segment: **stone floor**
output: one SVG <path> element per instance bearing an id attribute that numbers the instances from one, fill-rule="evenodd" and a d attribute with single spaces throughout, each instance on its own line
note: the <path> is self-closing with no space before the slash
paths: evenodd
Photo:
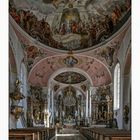
<path id="1" fill-rule="evenodd" d="M 84 136 L 79 135 L 75 135 L 71 136 L 73 135 L 67 136 L 63 135 L 65 136 L 57 136 L 52 140 L 88 140 L 83 137 Z"/>
<path id="2" fill-rule="evenodd" d="M 51 139 L 54 140 L 88 140 L 80 134 L 79 135 L 79 131 L 75 129 L 62 129 L 61 133 L 57 134 L 56 134 L 55 138 Z"/>

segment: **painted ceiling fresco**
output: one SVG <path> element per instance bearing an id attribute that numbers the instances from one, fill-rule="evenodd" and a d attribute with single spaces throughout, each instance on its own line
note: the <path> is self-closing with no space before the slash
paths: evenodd
<path id="1" fill-rule="evenodd" d="M 70 72 L 64 72 L 56 76 L 54 79 L 55 80 L 61 83 L 68 84 L 77 84 L 85 81 L 86 79 L 86 77 L 76 72 L 72 72 L 68 71 Z"/>
<path id="2" fill-rule="evenodd" d="M 94 46 L 104 41 L 114 34 L 126 21 L 130 15 L 130 6 L 131 8 L 130 0 L 14 0 L 10 0 L 10 14 L 18 25 L 27 33 L 33 38 L 49 47 L 56 49 L 69 51 L 72 50 L 80 50 L 88 48 L 94 48 Z"/>
<path id="3" fill-rule="evenodd" d="M 118 51 L 120 48 L 120 44 L 119 42 L 115 42 L 110 45 L 106 47 L 100 47 L 95 49 L 89 52 L 92 53 L 93 57 L 101 61 L 110 69 L 115 65 L 117 61 L 117 57 Z M 59 54 L 54 54 L 50 52 L 49 53 L 47 49 L 37 47 L 35 46 L 22 44 L 22 45 L 24 52 L 25 55 L 24 62 L 26 64 L 28 72 L 30 72 L 30 71 L 34 66 L 35 65 L 41 60 L 47 57 L 50 57 L 51 60 L 53 58 L 49 56 L 57 55 Z M 76 65 L 82 62 L 86 64 L 88 63 L 84 61 L 81 62 L 81 60 L 79 61 L 72 52 L 70 52 L 62 59 L 60 58 L 59 60 L 59 56 L 57 57 L 53 57 L 56 59 L 55 62 L 57 61 L 62 64 L 63 64 L 63 67 L 72 68 Z M 54 65 L 55 63 L 48 60 L 48 64 L 49 63 L 53 65 Z M 55 66 L 51 66 L 53 67 Z"/>
<path id="4" fill-rule="evenodd" d="M 70 68 L 65 64 L 64 59 L 65 59 L 69 56 L 65 55 L 58 55 L 60 56 L 56 56 L 45 58 L 37 63 L 31 70 L 29 74 L 28 79 L 30 84 L 35 86 L 37 85 L 42 86 L 46 86 L 48 82 L 48 80 L 53 73 L 59 69 L 66 68 Z M 112 80 L 111 75 L 107 67 L 100 61 L 94 58 L 89 57 L 85 56 L 75 55 L 74 58 L 79 62 L 74 65 L 74 68 L 78 68 L 82 70 L 88 74 L 91 78 L 94 86 L 106 85 L 111 83 Z M 72 66 L 71 71 L 73 68 Z"/>
<path id="5" fill-rule="evenodd" d="M 33 63 L 37 62 L 35 61 L 40 61 L 41 59 L 46 57 L 47 55 L 47 51 L 41 48 L 36 47 L 31 45 L 31 46 L 23 44 L 22 43 L 22 47 L 24 51 L 25 57 L 24 58 L 24 62 L 27 66 L 27 71 L 29 72 L 33 66 Z"/>

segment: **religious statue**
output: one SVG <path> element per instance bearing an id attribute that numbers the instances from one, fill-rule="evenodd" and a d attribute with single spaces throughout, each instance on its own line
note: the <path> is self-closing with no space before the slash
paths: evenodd
<path id="1" fill-rule="evenodd" d="M 104 118 L 107 119 L 107 111 L 105 111 L 104 114 Z"/>
<path id="2" fill-rule="evenodd" d="M 129 108 L 126 104 L 124 107 L 123 113 L 124 117 L 123 117 L 126 124 L 128 123 L 129 117 L 128 116 L 129 112 Z"/>
<path id="3" fill-rule="evenodd" d="M 38 123 L 39 123 L 40 119 L 40 113 L 41 112 L 37 111 L 35 113 L 35 122 Z"/>
<path id="4" fill-rule="evenodd" d="M 47 122 L 48 118 L 48 113 L 45 113 L 44 116 L 44 117 Z"/>
<path id="5" fill-rule="evenodd" d="M 109 113 L 109 119 L 111 120 L 113 117 L 113 112 L 111 110 Z"/>
<path id="6" fill-rule="evenodd" d="M 102 115 L 101 111 L 99 111 L 98 114 L 99 119 L 101 119 L 101 115 Z"/>
<path id="7" fill-rule="evenodd" d="M 20 84 L 21 86 L 21 80 L 20 82 L 17 78 L 16 83 L 16 89 L 19 89 Z"/>

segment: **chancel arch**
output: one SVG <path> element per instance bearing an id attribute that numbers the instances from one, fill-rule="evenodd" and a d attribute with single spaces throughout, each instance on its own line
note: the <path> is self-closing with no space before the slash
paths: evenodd
<path id="1" fill-rule="evenodd" d="M 60 69 L 51 75 L 48 83 L 48 91 L 47 91 L 49 99 L 48 97 L 48 113 L 52 114 L 51 117 L 52 117 L 51 122 L 51 123 L 55 123 L 53 122 L 52 121 L 61 121 L 61 123 L 63 123 L 67 124 L 71 122 L 71 125 L 76 123 L 79 118 L 79 120 L 83 120 L 83 124 L 85 119 L 88 119 L 88 114 L 86 112 L 89 112 L 87 111 L 91 110 L 91 104 L 89 108 L 88 104 L 90 104 L 88 100 L 89 94 L 89 88 L 94 85 L 93 84 L 92 81 L 90 77 L 87 73 L 82 70 L 77 68 L 72 68 L 70 69 L 66 68 L 62 68 L 64 69 Z M 59 107 L 61 104 L 61 110 Z M 67 111 L 70 109 L 72 111 Z M 84 114 L 87 114 L 87 115 L 84 116 Z M 61 99 L 61 102 L 57 102 L 60 101 Z M 57 111 L 57 113 L 54 112 Z M 47 124 L 48 126 L 50 125 L 48 124 Z M 64 113 L 59 113 L 62 112 Z"/>

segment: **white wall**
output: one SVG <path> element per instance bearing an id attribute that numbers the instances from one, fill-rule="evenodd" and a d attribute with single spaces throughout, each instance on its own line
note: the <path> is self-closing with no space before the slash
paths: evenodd
<path id="1" fill-rule="evenodd" d="M 123 112 L 123 108 L 125 103 L 130 103 L 130 98 L 127 97 L 130 97 L 130 94 L 127 93 L 130 93 L 129 88 L 130 90 L 130 85 L 132 85 L 127 83 L 130 83 L 130 80 L 129 81 L 128 78 L 129 80 L 131 76 L 132 75 L 128 75 L 128 76 L 127 80 L 126 79 L 124 84 L 124 71 L 125 63 L 126 53 L 128 49 L 129 46 L 130 48 L 131 36 L 131 27 L 128 28 L 130 29 L 128 29 L 122 42 L 121 45 L 120 49 L 118 53 L 118 59 L 120 63 L 121 69 L 121 85 L 120 100 L 120 109 L 116 111 L 117 113 L 117 117 L 115 114 L 114 116 L 117 120 L 119 129 L 124 129 L 122 128 L 129 129 L 130 129 L 130 123 L 131 123 L 129 120 L 129 124 L 127 128 L 125 126 L 124 128 Z"/>
<path id="2" fill-rule="evenodd" d="M 18 38 L 15 33 L 10 23 L 9 28 L 9 38 L 10 36 L 9 41 L 11 42 L 9 42 L 13 52 L 15 58 L 17 69 L 18 79 L 20 76 L 20 66 L 22 61 L 24 57 L 24 53 L 22 48 L 21 45 L 20 40 L 19 42 Z"/>
<path id="3" fill-rule="evenodd" d="M 24 53 L 22 48 L 21 45 L 21 44 L 12 27 L 10 23 L 9 28 L 9 38 L 10 36 L 9 40 L 10 46 L 12 49 L 14 56 L 16 64 L 17 69 L 17 73 L 16 74 L 11 72 L 10 73 L 10 89 L 9 93 L 14 91 L 15 85 L 16 78 L 17 79 L 21 80 L 21 64 L 24 57 Z M 22 126 L 22 122 L 21 124 L 20 118 L 16 125 L 16 122 L 13 115 L 9 112 L 10 113 L 9 116 L 10 117 L 9 120 L 9 128 L 16 128 L 16 126 L 21 128 Z M 22 89 L 23 93 L 25 96 L 26 98 L 27 94 L 27 88 L 28 86 L 26 85 L 27 81 L 26 82 L 27 78 L 27 73 L 26 68 L 22 66 L 23 68 L 24 81 L 20 81 L 24 84 Z M 22 101 L 20 105 L 23 105 L 25 109 L 25 113 L 26 115 L 27 105 L 26 99 L 25 97 L 24 101 Z M 11 105 L 11 100 L 10 103 Z"/>

